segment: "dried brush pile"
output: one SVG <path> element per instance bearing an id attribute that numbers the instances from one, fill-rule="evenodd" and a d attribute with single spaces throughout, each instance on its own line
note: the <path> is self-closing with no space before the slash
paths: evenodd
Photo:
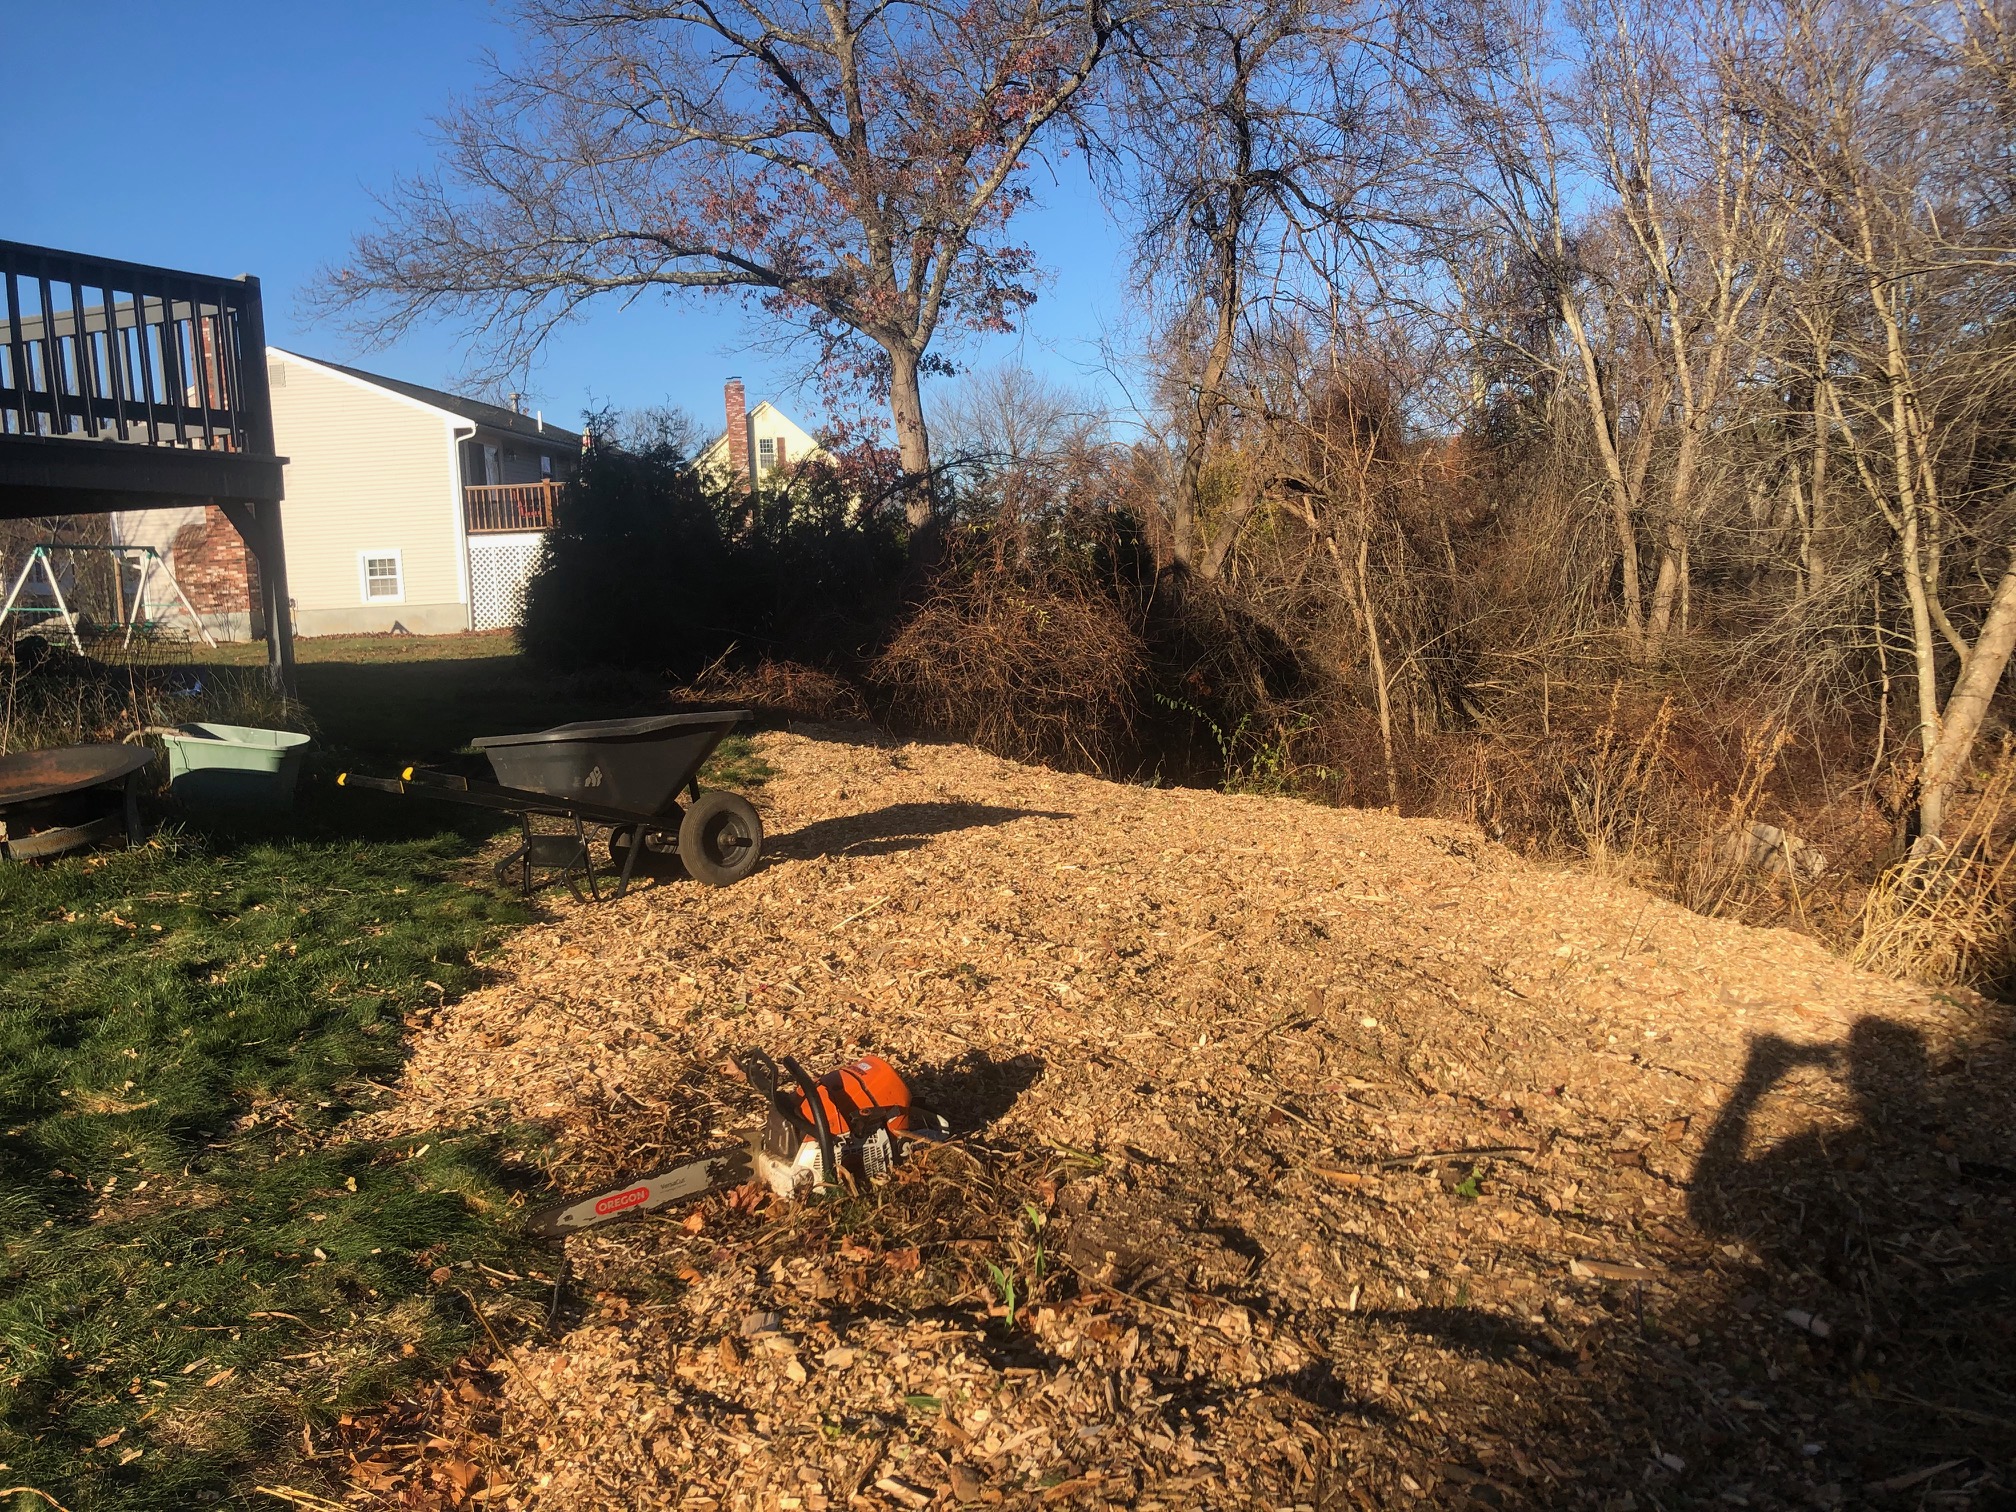
<path id="1" fill-rule="evenodd" d="M 37 635 L 19 637 L 0 645 L 0 754 L 85 742 L 117 741 L 147 726 L 200 720 L 309 730 L 307 711 L 272 688 L 264 668 L 193 664 L 204 648 L 181 640 L 140 635 L 127 647 L 116 633 L 97 641 L 86 636 L 84 653 Z"/>
<path id="2" fill-rule="evenodd" d="M 1149 655 L 1126 599 L 1088 572 L 1028 568 L 994 552 L 977 562 L 947 571 L 873 664 L 869 675 L 899 725 L 955 736 L 999 755 L 1087 772 L 1120 771 L 1132 762 Z"/>

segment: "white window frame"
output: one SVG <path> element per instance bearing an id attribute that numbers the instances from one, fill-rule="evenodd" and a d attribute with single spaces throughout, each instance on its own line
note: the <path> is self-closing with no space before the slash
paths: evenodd
<path id="1" fill-rule="evenodd" d="M 358 557 L 360 600 L 365 606 L 395 604 L 403 604 L 405 600 L 405 583 L 402 551 L 398 548 L 360 550 Z M 398 593 L 393 596 L 373 595 L 370 590 L 371 586 L 368 565 L 371 560 L 391 559 L 396 569 Z"/>
<path id="2" fill-rule="evenodd" d="M 757 442 L 759 475 L 768 473 L 776 468 L 776 440 L 771 437 L 760 437 Z M 764 455 L 767 450 L 768 456 Z"/>

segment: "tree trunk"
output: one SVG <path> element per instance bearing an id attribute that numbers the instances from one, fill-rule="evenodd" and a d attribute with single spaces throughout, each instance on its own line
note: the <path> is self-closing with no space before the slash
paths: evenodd
<path id="1" fill-rule="evenodd" d="M 1257 510 L 1264 495 L 1259 480 L 1248 477 L 1239 498 L 1208 542 L 1194 565 L 1199 576 L 1206 581 L 1216 581 L 1222 577 L 1228 560 L 1245 525 Z"/>
<path id="2" fill-rule="evenodd" d="M 1219 540 L 1208 544 L 1200 556 L 1198 549 L 1198 504 L 1203 474 L 1226 376 L 1230 369 L 1242 293 L 1241 247 L 1235 237 L 1219 236 L 1213 249 L 1217 263 L 1216 320 L 1188 419 L 1184 454 L 1179 472 L 1172 514 L 1172 565 L 1179 576 L 1194 571 L 1207 580 L 1217 578 L 1232 544 L 1222 527 Z M 1234 223 L 1243 201 L 1238 194 L 1233 195 Z M 1234 537 L 1244 521 L 1242 516 L 1228 534 Z"/>
<path id="3" fill-rule="evenodd" d="M 1688 595 L 1687 573 L 1692 520 L 1694 482 L 1698 471 L 1700 431 L 1691 421 L 1684 426 L 1677 451 L 1670 493 L 1670 508 L 1646 632 L 1647 653 L 1655 658 L 1661 654 L 1672 627 L 1676 603 Z"/>
<path id="4" fill-rule="evenodd" d="M 937 517 L 935 483 L 931 470 L 929 439 L 922 405 L 918 358 L 906 345 L 887 348 L 891 364 L 890 405 L 897 435 L 912 562 L 934 559 L 939 545 L 939 522 Z"/>
<path id="5" fill-rule="evenodd" d="M 1369 552 L 1369 527 L 1360 530 L 1355 563 L 1356 588 L 1368 646 L 1368 666 L 1374 685 L 1377 712 L 1382 738 L 1382 750 L 1389 805 L 1397 812 L 1399 805 L 1388 674 L 1374 605 L 1370 594 L 1368 566 Z"/>
<path id="6" fill-rule="evenodd" d="M 1826 417 L 1825 378 L 1816 381 L 1811 410 L 1813 436 L 1810 466 L 1810 489 L 1806 501 L 1806 513 L 1802 525 L 1802 549 L 1808 595 L 1817 593 L 1824 584 L 1827 573 L 1826 545 L 1827 477 L 1832 431 Z"/>
<path id="7" fill-rule="evenodd" d="M 1682 588 L 1683 565 L 1686 553 L 1686 539 L 1683 527 L 1676 520 L 1667 524 L 1659 550 L 1658 565 L 1647 622 L 1645 648 L 1648 656 L 1654 658 L 1661 654 L 1672 624 L 1673 613 Z"/>
<path id="8" fill-rule="evenodd" d="M 1559 308 L 1580 356 L 1591 419 L 1609 487 L 1613 523 L 1622 559 L 1622 579 L 1626 631 L 1634 647 L 1643 644 L 1644 618 L 1631 490 L 1616 448 L 1595 351 L 1573 299 L 1562 298 Z"/>
<path id="9" fill-rule="evenodd" d="M 2011 562 L 2000 582 L 1965 666 L 1945 706 L 1939 734 L 1920 772 L 1919 846 L 1930 848 L 1941 843 L 1947 798 L 1967 762 L 1992 699 L 2016 647 L 2016 555 Z"/>
<path id="10" fill-rule="evenodd" d="M 1889 389 L 1893 479 L 1902 574 L 1911 621 L 1913 661 L 1918 719 L 1917 737 L 1922 759 L 1918 837 L 1936 840 L 1943 821 L 1943 788 L 1924 786 L 1923 775 L 1941 741 L 1935 632 L 1925 577 L 1921 541 L 1921 512 L 1911 440 L 1910 413 L 1914 401 L 1899 321 L 1881 286 L 1873 279 L 1868 287 L 1872 305 L 1884 325 L 1886 340 L 1886 375 Z"/>

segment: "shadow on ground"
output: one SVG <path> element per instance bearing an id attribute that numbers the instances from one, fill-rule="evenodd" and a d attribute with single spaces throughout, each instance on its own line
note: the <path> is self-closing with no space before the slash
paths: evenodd
<path id="1" fill-rule="evenodd" d="M 922 802 L 896 804 L 859 814 L 813 822 L 787 834 L 766 839 L 765 854 L 773 858 L 806 860 L 824 857 L 886 855 L 919 848 L 936 835 L 1033 819 L 1062 820 L 1073 816 L 1063 813 L 971 803 Z"/>
<path id="2" fill-rule="evenodd" d="M 1615 1509 L 1707 1506 L 2016 1508 L 2016 1071 L 2005 1020 L 1992 1018 L 1973 1039 L 1937 1050 L 1915 1026 L 1864 1016 L 1842 1042 L 1800 1044 L 1769 1034 L 1753 1039 L 1740 1083 L 1716 1114 L 1687 1185 L 1688 1232 L 1659 1241 L 1668 1263 L 1640 1280 L 1599 1276 L 1565 1284 L 1595 1306 L 1574 1326 L 1527 1327 L 1480 1309 L 1445 1306 L 1389 1315 L 1386 1322 L 1474 1359 L 1518 1392 L 1490 1405 L 1490 1429 L 1519 1452 L 1471 1457 L 1498 1470 L 1517 1459 L 1557 1504 Z M 1477 1504 L 1477 1487 L 1454 1476 L 1440 1487 L 1446 1505 Z"/>
<path id="3" fill-rule="evenodd" d="M 999 1059 L 977 1047 L 946 1063 L 911 1068 L 905 1071 L 914 1095 L 926 1106 L 943 1114 L 960 1136 L 985 1130 L 1010 1112 L 1021 1097 L 1044 1073 L 1044 1062 L 1035 1054 L 1026 1052 Z"/>

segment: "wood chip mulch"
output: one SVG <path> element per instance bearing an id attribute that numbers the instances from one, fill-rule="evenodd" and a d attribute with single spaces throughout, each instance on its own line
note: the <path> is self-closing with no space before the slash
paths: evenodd
<path id="1" fill-rule="evenodd" d="M 890 1057 L 964 1134 L 872 1194 L 808 1209 L 740 1192 L 570 1240 L 553 1326 L 509 1339 L 478 1384 L 439 1393 L 429 1505 L 551 1509 L 1185 1508 L 2005 1506 L 2016 1492 L 2016 1113 L 2007 1009 L 1858 974 L 1811 939 L 1707 920 L 1604 877 L 1530 864 L 1461 826 L 1253 797 L 1139 788 L 1014 765 L 963 747 L 900 745 L 832 731 L 760 739 L 778 774 L 757 796 L 772 836 L 761 872 L 724 892 L 671 881 L 602 907 L 567 906 L 507 943 L 491 983 L 423 1027 L 396 1107 L 369 1120 L 371 1134 L 536 1124 L 567 1188 L 650 1169 L 753 1123 L 753 1098 L 720 1066 L 746 1044 L 824 1067 L 865 1049 Z M 351 1501 L 401 1505 L 400 1467 L 381 1456 Z"/>

